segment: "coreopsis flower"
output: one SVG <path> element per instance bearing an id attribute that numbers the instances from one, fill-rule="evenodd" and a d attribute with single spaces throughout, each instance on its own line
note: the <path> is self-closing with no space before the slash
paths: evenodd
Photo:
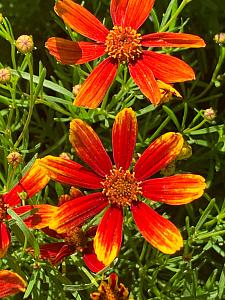
<path id="1" fill-rule="evenodd" d="M 164 253 L 173 254 L 183 246 L 182 236 L 177 228 L 169 221 L 158 214 L 144 202 L 144 198 L 172 205 L 179 205 L 188 203 L 202 196 L 205 186 L 205 179 L 199 175 L 189 174 L 179 174 L 167 177 L 149 179 L 163 168 L 173 161 L 180 152 L 183 145 L 183 138 L 181 134 L 172 132 L 166 133 L 154 141 L 143 153 L 137 161 L 132 172 L 131 167 L 133 154 L 136 142 L 137 128 L 137 121 L 134 111 L 129 108 L 121 111 L 116 117 L 112 131 L 112 146 L 115 166 L 112 162 L 98 136 L 90 126 L 80 119 L 73 120 L 70 125 L 70 140 L 77 154 L 92 170 L 90 170 L 75 162 L 57 157 L 47 156 L 37 162 L 47 169 L 50 177 L 59 182 L 89 189 L 102 189 L 94 193 L 79 197 L 60 206 L 49 226 L 52 229 L 61 234 L 65 233 L 68 227 L 75 227 L 107 208 L 99 224 L 94 241 L 94 248 L 98 259 L 106 265 L 110 264 L 118 254 L 122 243 L 123 210 L 128 207 L 131 211 L 135 222 L 139 230 L 147 241 Z"/>
<path id="2" fill-rule="evenodd" d="M 87 9 L 71 0 L 59 0 L 55 6 L 55 11 L 64 21 L 67 25 L 80 34 L 94 41 L 94 42 L 87 41 L 75 42 L 61 38 L 53 37 L 48 39 L 46 46 L 50 53 L 59 61 L 64 64 L 74 64 L 79 65 L 96 59 L 106 54 L 108 57 L 95 68 L 82 85 L 75 99 L 74 105 L 90 108 L 95 108 L 99 106 L 116 75 L 119 64 L 123 64 L 127 63 L 131 76 L 142 92 L 152 103 L 156 105 L 160 103 L 161 98 L 159 88 L 156 81 L 156 78 L 166 83 L 182 82 L 188 80 L 193 80 L 195 77 L 193 69 L 182 61 L 169 55 L 161 54 L 148 50 L 144 50 L 144 48 L 153 47 L 204 47 L 205 43 L 201 38 L 195 35 L 179 33 L 161 32 L 141 36 L 138 30 L 148 17 L 154 4 L 155 0 L 111 0 L 110 11 L 114 27 L 110 31 L 93 15 Z"/>
<path id="3" fill-rule="evenodd" d="M 100 285 L 97 292 L 94 292 L 90 294 L 90 298 L 93 300 L 104 300 L 102 299 L 109 300 L 131 300 L 129 297 L 129 292 L 127 288 L 122 283 L 118 283 L 118 275 L 115 273 L 111 273 L 108 278 L 108 282 L 107 282 L 103 280 Z"/>
<path id="4" fill-rule="evenodd" d="M 24 292 L 26 288 L 26 284 L 27 285 L 23 278 L 16 273 L 6 270 L 0 270 L 0 297 L 1 299 L 9 296 L 14 295 L 20 292 Z"/>
<path id="5" fill-rule="evenodd" d="M 44 188 L 50 179 L 45 168 L 43 168 L 36 163 L 31 167 L 31 168 L 19 182 L 19 183 L 12 188 L 9 192 L 0 196 L 0 258 L 2 258 L 7 252 L 11 240 L 10 233 L 7 227 L 7 221 L 10 217 L 7 212 L 7 208 L 13 208 L 14 211 L 19 214 L 30 210 L 35 207 L 35 205 L 31 207 L 30 205 L 21 206 L 21 199 L 27 199 L 31 197 Z M 43 209 L 44 209 L 47 213 L 49 209 L 47 204 Z"/>

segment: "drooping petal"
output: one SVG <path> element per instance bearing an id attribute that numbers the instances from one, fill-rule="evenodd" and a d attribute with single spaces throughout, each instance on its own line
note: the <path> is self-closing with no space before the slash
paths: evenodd
<path id="1" fill-rule="evenodd" d="M 67 202 L 60 206 L 57 213 L 54 217 L 48 227 L 56 231 L 60 234 L 65 233 L 75 227 L 79 226 L 92 217 L 96 215 L 104 209 L 108 204 L 108 202 L 101 192 L 77 198 Z"/>
<path id="2" fill-rule="evenodd" d="M 90 74 L 87 78 L 82 85 L 76 98 L 73 104 L 80 107 L 93 108 L 97 108 L 102 101 L 111 84 L 115 78 L 118 66 L 117 62 L 109 57 L 101 62 Z"/>
<path id="3" fill-rule="evenodd" d="M 79 119 L 74 119 L 70 124 L 70 133 L 69 137 L 70 141 L 78 156 L 92 168 L 94 172 L 103 177 L 109 173 L 112 168 L 112 163 L 102 144 L 102 143 L 98 136 L 92 128 L 85 122 Z"/>
<path id="4" fill-rule="evenodd" d="M 96 59 L 105 54 L 105 47 L 103 44 L 99 44 L 91 42 L 75 42 L 61 38 L 53 37 L 48 39 L 45 45 L 45 46 L 54 57 L 63 64 L 75 64 L 77 65 L 85 63 Z"/>
<path id="5" fill-rule="evenodd" d="M 166 166 L 172 161 L 173 161 L 180 152 L 182 148 L 183 144 L 183 138 L 181 134 L 172 132 L 170 132 L 163 135 L 158 138 L 152 143 L 149 146 L 143 153 L 136 163 L 134 170 L 136 179 L 140 180 L 144 180 L 148 178 L 156 173 Z"/>
<path id="6" fill-rule="evenodd" d="M 27 198 L 30 198 L 38 192 L 40 191 L 46 186 L 50 179 L 48 172 L 45 168 L 41 167 L 38 163 L 37 159 L 34 164 L 31 168 L 20 181 L 15 187 L 6 194 L 3 197 L 5 203 L 9 204 L 9 206 L 14 206 L 18 205 L 21 201 L 19 193 L 25 192 Z"/>
<path id="7" fill-rule="evenodd" d="M 7 252 L 11 239 L 9 231 L 7 228 L 6 224 L 2 222 L 0 222 L 0 258 L 4 257 Z"/>
<path id="8" fill-rule="evenodd" d="M 56 181 L 66 184 L 92 189 L 101 188 L 102 186 L 101 184 L 102 178 L 97 175 L 91 171 L 87 170 L 86 168 L 75 162 L 71 160 L 66 159 L 59 157 L 47 156 L 39 160 L 39 164 L 43 167 L 47 169 L 49 174 L 50 178 Z"/>
<path id="9" fill-rule="evenodd" d="M 151 11 L 155 1 L 153 0 L 144 0 L 146 1 L 140 0 L 111 0 L 111 2 L 110 11 L 114 26 L 115 25 L 116 25 L 124 27 L 130 27 L 134 29 L 137 29 L 142 25 L 149 15 Z"/>
<path id="10" fill-rule="evenodd" d="M 97 18 L 81 5 L 77 4 L 71 0 L 59 0 L 55 6 L 55 11 L 64 21 L 68 25 L 74 30 L 82 35 L 87 37 L 93 40 L 104 43 L 109 31 Z"/>
<path id="11" fill-rule="evenodd" d="M 93 244 L 93 242 L 89 242 L 88 245 L 88 247 L 84 249 L 83 255 L 83 259 L 85 263 L 90 270 L 95 273 L 99 272 L 106 267 L 105 266 L 102 262 L 101 263 L 98 259 L 94 251 Z"/>
<path id="12" fill-rule="evenodd" d="M 195 79 L 195 75 L 193 69 L 187 64 L 181 60 L 179 59 L 166 54 L 161 54 L 151 51 L 143 51 L 142 56 L 142 60 L 146 67 L 147 69 L 147 67 L 151 69 L 155 77 L 156 78 L 164 82 L 169 83 L 182 82 Z"/>
<path id="13" fill-rule="evenodd" d="M 203 39 L 196 35 L 180 33 L 162 32 L 156 32 L 158 33 L 154 33 L 142 36 L 141 45 L 147 47 L 189 47 L 194 48 L 205 47 L 205 43 Z"/>
<path id="14" fill-rule="evenodd" d="M 121 208 L 114 206 L 110 206 L 104 215 L 98 227 L 94 241 L 94 249 L 98 259 L 107 266 L 112 263 L 112 262 L 117 256 L 120 250 L 121 245 L 122 241 L 122 234 L 123 216 L 123 212 Z"/>
<path id="15" fill-rule="evenodd" d="M 143 94 L 155 105 L 159 104 L 160 102 L 161 96 L 159 88 L 156 80 L 151 68 L 151 65 L 145 63 L 145 56 L 142 56 L 142 57 L 128 64 L 130 74 L 134 81 L 138 86 Z"/>
<path id="16" fill-rule="evenodd" d="M 191 174 L 179 174 L 173 176 L 161 178 L 156 178 L 147 180 L 142 183 L 142 190 L 143 196 L 152 200 L 166 203 L 172 205 L 177 205 L 186 204 L 202 196 L 206 187 L 205 180 L 202 176 Z"/>
<path id="17" fill-rule="evenodd" d="M 135 113 L 131 108 L 126 108 L 116 115 L 115 121 L 113 125 L 112 134 L 113 157 L 117 168 L 121 167 L 125 170 L 127 170 L 131 163 L 136 142 L 137 130 L 137 121 Z"/>
<path id="18" fill-rule="evenodd" d="M 183 240 L 181 235 L 178 229 L 169 221 L 161 216 L 147 205 L 143 202 L 139 202 L 136 204 L 131 206 L 131 210 L 136 224 L 143 237 L 156 248 L 162 252 L 166 254 L 172 254 L 179 250 L 183 245 Z"/>
<path id="19" fill-rule="evenodd" d="M 23 279 L 22 277 L 15 273 L 7 270 L 1 270 L 0 273 L 0 298 L 2 298 L 10 296 L 15 294 L 19 292 L 24 292 L 26 288 L 26 283 Z"/>
<path id="20" fill-rule="evenodd" d="M 27 205 L 18 207 L 13 209 L 18 215 L 20 215 L 33 209 L 39 209 L 34 214 L 28 217 L 23 220 L 26 225 L 31 228 L 40 229 L 47 227 L 51 221 L 52 217 L 54 219 L 55 214 L 57 213 L 58 207 L 47 204 L 41 204 L 37 205 Z"/>

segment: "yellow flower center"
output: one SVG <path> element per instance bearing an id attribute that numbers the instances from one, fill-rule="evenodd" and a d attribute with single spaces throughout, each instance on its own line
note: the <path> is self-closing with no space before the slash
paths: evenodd
<path id="1" fill-rule="evenodd" d="M 0 222 L 4 220 L 6 217 L 7 213 L 7 209 L 9 206 L 8 204 L 4 203 L 3 198 L 4 197 L 0 196 Z"/>
<path id="2" fill-rule="evenodd" d="M 108 55 L 116 59 L 120 62 L 123 63 L 128 62 L 134 60 L 141 55 L 142 51 L 141 46 L 141 36 L 136 30 L 129 27 L 114 26 L 107 36 L 105 46 L 106 46 L 106 50 L 105 50 Z"/>
<path id="3" fill-rule="evenodd" d="M 86 237 L 84 232 L 78 227 L 76 227 L 67 233 L 67 237 L 64 239 L 66 243 L 73 247 L 74 249 L 82 252 L 86 245 L 87 241 L 87 237 Z"/>
<path id="4" fill-rule="evenodd" d="M 106 196 L 110 204 L 115 204 L 121 206 L 131 205 L 133 201 L 138 201 L 138 196 L 142 194 L 140 185 L 141 183 L 136 180 L 134 176 L 134 173 L 130 173 L 129 169 L 125 171 L 121 168 L 118 169 L 113 169 L 110 171 L 110 175 L 107 175 L 105 180 L 106 181 L 102 182 L 103 188 L 103 189 L 102 193 Z"/>

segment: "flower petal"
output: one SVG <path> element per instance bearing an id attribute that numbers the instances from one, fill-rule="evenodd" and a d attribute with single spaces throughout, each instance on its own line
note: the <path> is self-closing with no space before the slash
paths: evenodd
<path id="1" fill-rule="evenodd" d="M 178 229 L 169 221 L 161 216 L 147 205 L 142 202 L 138 202 L 138 204 L 132 205 L 131 210 L 136 224 L 143 237 L 156 248 L 162 252 L 166 254 L 172 254 L 179 250 L 183 245 L 183 240 L 181 235 Z"/>
<path id="2" fill-rule="evenodd" d="M 113 125 L 112 134 L 113 157 L 117 168 L 121 167 L 125 170 L 127 170 L 131 163 L 136 142 L 137 130 L 137 121 L 135 112 L 130 108 L 126 108 L 116 115 L 115 121 Z"/>
<path id="3" fill-rule="evenodd" d="M 98 176 L 91 171 L 88 170 L 84 167 L 74 161 L 58 157 L 51 156 L 47 156 L 39 160 L 39 164 L 43 167 L 47 169 L 50 176 L 53 180 L 66 184 L 87 188 L 92 189 L 101 188 L 102 186 L 101 184 L 102 178 Z"/>
<path id="4" fill-rule="evenodd" d="M 98 227 L 94 241 L 94 247 L 97 257 L 103 264 L 108 265 L 116 258 L 120 250 L 121 245 L 122 241 L 122 234 L 123 216 L 123 212 L 121 208 L 114 206 L 110 206 L 104 215 Z"/>
<path id="5" fill-rule="evenodd" d="M 173 161 L 180 152 L 182 148 L 183 144 L 183 138 L 181 134 L 172 132 L 170 132 L 163 135 L 158 138 L 152 143 L 149 146 L 144 152 L 138 160 L 135 166 L 134 170 L 136 179 L 140 180 L 144 180 L 148 178 L 156 173 L 166 166 L 172 161 Z"/>
<path id="6" fill-rule="evenodd" d="M 31 168 L 20 181 L 13 189 L 3 196 L 4 202 L 8 204 L 10 205 L 8 206 L 14 206 L 18 205 L 21 201 L 19 194 L 23 192 L 25 192 L 27 196 L 27 198 L 30 198 L 38 192 L 40 191 L 46 186 L 50 179 L 48 172 L 45 168 L 41 167 L 38 163 L 37 159 L 34 164 Z"/>
<path id="7" fill-rule="evenodd" d="M 9 231 L 7 228 L 6 224 L 2 222 L 0 222 L 0 258 L 4 257 L 7 252 L 11 239 Z"/>
<path id="8" fill-rule="evenodd" d="M 205 43 L 203 39 L 196 35 L 180 33 L 162 32 L 156 32 L 158 33 L 154 33 L 142 36 L 141 45 L 147 47 L 189 47 L 194 48 L 205 47 Z"/>
<path id="9" fill-rule="evenodd" d="M 88 245 L 88 247 L 84 249 L 83 255 L 83 259 L 86 265 L 91 271 L 95 273 L 99 272 L 106 267 L 105 266 L 102 262 L 101 263 L 98 259 L 94 251 L 93 244 L 93 242 L 89 242 Z"/>
<path id="10" fill-rule="evenodd" d="M 74 119 L 70 124 L 70 133 L 69 137 L 70 141 L 78 156 L 92 168 L 94 172 L 103 177 L 107 174 L 109 174 L 112 167 L 112 163 L 102 144 L 102 143 L 98 136 L 92 128 L 85 122 L 79 119 Z"/>
<path id="11" fill-rule="evenodd" d="M 137 29 L 142 25 L 149 15 L 151 11 L 155 1 L 153 0 L 111 0 L 110 12 L 112 17 L 113 23 L 115 25 L 117 25 L 125 27 L 132 27 L 133 29 Z"/>
<path id="12" fill-rule="evenodd" d="M 68 25 L 74 30 L 82 35 L 87 37 L 93 40 L 104 43 L 109 31 L 97 18 L 81 5 L 75 3 L 71 0 L 59 0 L 55 6 L 55 11 L 64 21 Z"/>
<path id="13" fill-rule="evenodd" d="M 56 213 L 57 213 L 58 207 L 47 204 L 41 204 L 37 205 L 27 205 L 18 207 L 13 209 L 18 215 L 20 215 L 24 213 L 33 209 L 37 209 L 39 210 L 32 215 L 23 220 L 26 225 L 31 228 L 40 229 L 47 227 L 53 218 L 53 220 Z"/>
<path id="14" fill-rule="evenodd" d="M 129 63 L 128 65 L 130 73 L 130 74 L 135 82 L 138 86 L 143 94 L 155 105 L 159 104 L 160 102 L 161 96 L 159 88 L 156 80 L 152 71 L 151 66 L 145 62 L 145 56 L 142 56 L 142 57 L 133 62 Z"/>
<path id="15" fill-rule="evenodd" d="M 206 187 L 205 180 L 202 176 L 191 174 L 179 174 L 173 176 L 161 178 L 156 178 L 144 181 L 142 184 L 142 188 L 143 196 L 152 200 L 166 203 L 172 205 L 177 205 L 186 204 L 202 196 Z"/>
<path id="16" fill-rule="evenodd" d="M 65 203 L 60 206 L 57 213 L 54 217 L 49 225 L 49 228 L 54 230 L 60 234 L 65 233 L 75 227 L 79 226 L 92 217 L 96 215 L 104 209 L 108 204 L 108 202 L 101 192 L 95 193 L 89 195 L 74 199 Z"/>
<path id="17" fill-rule="evenodd" d="M 96 108 L 102 101 L 111 84 L 115 78 L 118 66 L 117 62 L 109 57 L 103 61 L 96 67 L 94 69 L 87 78 L 82 85 L 76 98 L 73 104 L 80 107 L 92 108 Z"/>
<path id="18" fill-rule="evenodd" d="M 103 44 L 99 44 L 90 42 L 75 42 L 61 38 L 57 38 L 53 37 L 48 39 L 45 45 L 45 46 L 54 57 L 63 64 L 75 64 L 77 65 L 85 63 L 93 60 L 98 58 L 103 55 L 104 55 L 105 51 L 105 47 Z"/>
<path id="19" fill-rule="evenodd" d="M 161 54 L 151 51 L 143 51 L 142 55 L 142 59 L 145 65 L 151 69 L 153 73 L 156 78 L 167 83 L 183 82 L 188 80 L 192 80 L 195 79 L 195 75 L 193 69 L 187 64 L 181 60 L 179 59 L 166 54 Z"/>
<path id="20" fill-rule="evenodd" d="M 7 296 L 13 295 L 19 292 L 24 292 L 26 288 L 26 283 L 23 279 L 22 277 L 15 273 L 7 270 L 1 270 L 0 273 L 0 298 L 9 297 Z"/>

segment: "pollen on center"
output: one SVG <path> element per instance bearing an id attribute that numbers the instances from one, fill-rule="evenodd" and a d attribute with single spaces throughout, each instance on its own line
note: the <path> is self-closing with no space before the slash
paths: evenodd
<path id="1" fill-rule="evenodd" d="M 120 62 L 123 63 L 131 61 L 133 61 L 140 56 L 142 52 L 141 43 L 141 36 L 136 30 L 129 27 L 114 26 L 112 30 L 111 29 L 106 39 L 106 50 L 105 50 L 108 55 L 116 59 Z"/>
<path id="2" fill-rule="evenodd" d="M 122 168 L 116 169 L 117 168 L 110 170 L 110 175 L 107 175 L 105 180 L 106 181 L 102 182 L 103 188 L 103 189 L 102 193 L 106 196 L 110 204 L 115 204 L 121 206 L 131 205 L 133 201 L 138 201 L 138 195 L 142 195 L 141 186 L 140 187 L 141 182 L 138 182 L 135 178 L 133 173 L 132 173 L 128 170 L 124 171 Z"/>

